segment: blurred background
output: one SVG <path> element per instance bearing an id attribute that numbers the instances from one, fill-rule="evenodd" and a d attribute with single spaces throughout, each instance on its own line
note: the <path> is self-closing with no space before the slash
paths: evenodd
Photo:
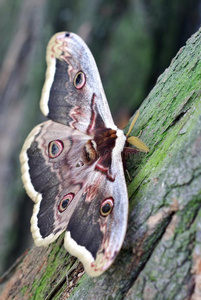
<path id="1" fill-rule="evenodd" d="M 0 273 L 7 269 L 33 242 L 30 232 L 30 219 L 32 212 L 32 202 L 26 195 L 22 185 L 20 172 L 19 155 L 24 140 L 33 127 L 44 120 L 39 108 L 40 93 L 43 85 L 46 67 L 45 56 L 47 42 L 54 33 L 61 31 L 71 31 L 77 33 L 86 41 L 94 56 L 99 69 L 108 101 L 116 124 L 122 128 L 140 105 L 155 84 L 158 76 L 169 66 L 171 60 L 186 41 L 201 25 L 201 0 L 97 0 L 0 0 L 0 142 L 1 147 L 0 155 Z"/>

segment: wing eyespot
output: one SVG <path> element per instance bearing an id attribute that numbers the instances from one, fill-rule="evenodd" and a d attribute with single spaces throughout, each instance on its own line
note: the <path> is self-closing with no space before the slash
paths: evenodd
<path id="1" fill-rule="evenodd" d="M 48 152 L 49 158 L 55 158 L 59 156 L 62 152 L 64 147 L 63 142 L 59 140 L 53 140 L 55 141 L 51 141 L 48 146 Z"/>
<path id="2" fill-rule="evenodd" d="M 109 213 L 110 215 L 112 211 L 114 206 L 114 200 L 111 196 L 110 198 L 106 198 L 101 204 L 100 208 L 100 212 L 101 216 L 105 217 L 109 215 Z"/>
<path id="3" fill-rule="evenodd" d="M 74 80 L 74 85 L 76 89 L 82 89 L 84 86 L 86 82 L 86 78 L 85 74 L 81 71 L 80 71 L 75 75 Z"/>
<path id="4" fill-rule="evenodd" d="M 67 208 L 69 204 L 70 204 L 74 197 L 74 194 L 73 193 L 69 193 L 65 195 L 60 201 L 58 207 L 59 212 L 61 212 L 61 213 L 65 211 Z"/>

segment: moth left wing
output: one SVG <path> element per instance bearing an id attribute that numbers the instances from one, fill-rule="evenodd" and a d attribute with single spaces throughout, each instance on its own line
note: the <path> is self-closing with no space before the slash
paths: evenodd
<path id="1" fill-rule="evenodd" d="M 66 228 L 71 215 L 80 196 L 80 192 L 82 185 L 82 181 L 87 180 L 87 176 L 90 171 L 84 164 L 85 157 L 84 150 L 84 146 L 90 137 L 78 131 L 64 125 L 54 122 L 50 120 L 39 125 L 34 128 L 25 141 L 20 156 L 22 179 L 26 190 L 31 199 L 35 202 L 33 214 L 31 221 L 31 230 L 36 246 L 46 245 L 54 241 Z M 67 213 L 63 213 L 63 205 L 68 202 L 72 202 L 68 209 Z M 79 168 L 84 166 L 85 170 L 85 176 L 79 174 Z"/>
<path id="2" fill-rule="evenodd" d="M 111 152 L 107 150 L 102 157 L 97 157 L 95 142 L 89 136 L 67 126 L 54 122 L 50 120 L 35 127 L 26 140 L 23 147 L 20 155 L 20 159 L 22 167 L 22 177 L 26 191 L 35 203 L 31 223 L 31 230 L 36 246 L 45 246 L 52 242 L 66 229 L 64 244 L 67 250 L 73 255 L 79 258 L 90 276 L 97 276 L 104 272 L 113 262 L 122 245 L 127 227 L 128 201 L 126 185 L 124 177 L 121 155 L 122 150 L 125 140 L 123 133 L 119 132 L 116 138 L 117 143 Z"/>
<path id="3" fill-rule="evenodd" d="M 62 32 L 54 35 L 48 43 L 46 57 L 47 65 L 46 78 L 42 92 L 40 104 L 41 109 L 44 115 L 55 121 L 79 130 L 86 133 L 91 133 L 95 124 L 100 128 L 105 127 L 116 129 L 109 108 L 104 92 L 98 70 L 94 59 L 89 49 L 83 40 L 77 35 L 73 33 Z"/>

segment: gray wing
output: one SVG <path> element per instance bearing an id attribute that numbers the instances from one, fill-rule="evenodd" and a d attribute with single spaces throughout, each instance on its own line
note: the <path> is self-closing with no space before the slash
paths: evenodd
<path id="1" fill-rule="evenodd" d="M 88 134 L 93 125 L 93 120 L 96 119 L 99 127 L 117 128 L 114 124 L 104 92 L 98 70 L 94 59 L 89 49 L 85 43 L 80 37 L 73 33 L 60 32 L 54 35 L 51 39 L 48 45 L 46 58 L 47 64 L 46 78 L 42 92 L 40 104 L 41 109 L 44 115 L 55 121 L 79 130 Z"/>
<path id="2" fill-rule="evenodd" d="M 108 172 L 101 169 L 98 163 L 100 158 L 94 155 L 95 151 L 91 142 L 90 137 L 78 131 L 64 125 L 51 121 L 47 121 L 35 127 L 25 141 L 20 157 L 22 168 L 22 177 L 26 191 L 35 203 L 31 223 L 31 230 L 36 245 L 43 246 L 52 242 L 66 229 L 64 245 L 69 252 L 80 259 L 89 275 L 93 276 L 97 276 L 104 272 L 112 263 L 116 257 L 122 245 L 127 227 L 128 201 L 126 186 L 121 159 L 121 150 L 117 147 L 113 149 L 110 170 L 112 176 L 108 176 Z"/>

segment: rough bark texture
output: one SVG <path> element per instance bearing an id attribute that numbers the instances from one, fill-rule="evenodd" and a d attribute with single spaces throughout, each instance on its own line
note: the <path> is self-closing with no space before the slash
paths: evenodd
<path id="1" fill-rule="evenodd" d="M 130 200 L 130 210 L 127 233 L 123 247 L 113 266 L 99 278 L 91 278 L 83 272 L 81 264 L 74 270 L 68 274 L 68 281 L 65 276 L 75 260 L 66 253 L 63 246 L 62 237 L 52 245 L 47 248 L 33 248 L 27 253 L 8 279 L 1 287 L 1 299 L 66 299 L 68 295 L 70 299 L 157 299 L 186 299 L 197 300 L 201 298 L 201 154 L 201 29 L 196 34 L 192 36 L 172 61 L 171 65 L 159 78 L 154 88 L 140 107 L 140 117 L 134 130 L 135 136 L 142 130 L 141 139 L 149 146 L 150 151 L 147 155 L 140 154 L 128 159 L 128 166 L 129 172 L 133 179 L 128 185 Z"/>
<path id="2" fill-rule="evenodd" d="M 66 30 L 78 33 L 84 38 L 92 51 L 97 63 L 115 122 L 119 126 L 127 125 L 128 119 L 139 106 L 154 84 L 156 79 L 169 64 L 170 60 L 176 53 L 178 49 L 196 29 L 200 23 L 199 6 L 200 0 L 183 0 L 182 5 L 180 0 L 159 1 L 135 0 L 126 1 L 118 0 L 86 0 L 82 1 L 66 0 L 0 0 L 0 51 L 1 55 L 0 66 L 0 137 L 1 145 L 0 164 L 0 273 L 8 268 L 13 261 L 32 243 L 30 231 L 30 220 L 32 209 L 32 203 L 25 194 L 20 177 L 19 155 L 24 139 L 33 127 L 43 120 L 39 107 L 39 102 L 45 71 L 45 49 L 48 41 L 55 32 Z"/>

